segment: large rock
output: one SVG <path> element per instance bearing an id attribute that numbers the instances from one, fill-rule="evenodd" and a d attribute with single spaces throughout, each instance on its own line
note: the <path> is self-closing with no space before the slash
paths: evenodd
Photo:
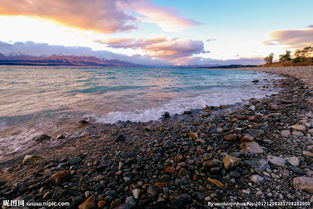
<path id="1" fill-rule="evenodd" d="M 312 193 L 313 193 L 313 178 L 309 177 L 301 176 L 303 177 L 297 177 L 293 179 L 293 183 L 294 187 L 300 190 L 306 191 Z"/>
<path id="2" fill-rule="evenodd" d="M 229 155 L 226 155 L 223 159 L 224 167 L 227 169 L 231 168 L 238 165 L 240 163 L 241 159 L 239 158 L 234 157 Z"/>
<path id="3" fill-rule="evenodd" d="M 81 209 L 96 209 L 97 207 L 96 208 L 95 196 L 92 196 L 88 197 L 81 205 L 80 204 L 78 208 Z"/>
<path id="4" fill-rule="evenodd" d="M 42 161 L 43 157 L 35 155 L 26 155 L 24 158 L 22 163 L 25 165 L 32 165 L 38 163 L 41 159 Z"/>
<path id="5" fill-rule="evenodd" d="M 278 166 L 282 166 L 281 167 L 285 166 L 286 160 L 286 159 L 280 157 L 269 155 L 268 154 L 267 158 L 271 164 Z"/>
<path id="6" fill-rule="evenodd" d="M 257 142 L 253 141 L 251 142 L 245 142 L 240 144 L 241 150 L 242 148 L 242 152 L 246 155 L 251 154 L 260 154 L 264 152 L 264 151 Z"/>
<path id="7" fill-rule="evenodd" d="M 55 184 L 60 184 L 70 179 L 71 178 L 71 174 L 69 170 L 62 170 L 60 171 L 59 171 L 50 177 L 51 182 L 53 182 Z"/>

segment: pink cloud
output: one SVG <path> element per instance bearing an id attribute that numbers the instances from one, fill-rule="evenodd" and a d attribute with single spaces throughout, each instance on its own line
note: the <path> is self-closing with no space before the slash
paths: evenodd
<path id="1" fill-rule="evenodd" d="M 175 10 L 165 7 L 155 5 L 152 1 L 136 0 L 55 0 L 1 0 L 0 7 L 0 15 L 19 15 L 46 18 L 67 25 L 85 29 L 99 31 L 106 33 L 111 33 L 131 30 L 136 28 L 137 23 L 141 21 L 145 22 L 149 22 L 157 24 L 163 28 L 176 26 L 185 28 L 196 24 L 196 22 L 192 20 L 184 18 L 178 14 Z"/>
<path id="2" fill-rule="evenodd" d="M 178 62 L 178 61 L 190 59 L 190 57 L 196 54 L 205 53 L 204 48 L 203 42 L 198 40 L 180 39 L 176 38 L 156 37 L 157 38 L 143 39 L 113 39 L 98 41 L 97 42 L 101 43 L 113 48 L 121 48 L 140 49 L 148 53 L 152 57 L 159 58 L 173 62 Z"/>
<path id="3" fill-rule="evenodd" d="M 164 30 L 168 31 L 172 31 L 181 30 L 189 27 L 194 26 L 199 24 L 199 22 L 189 19 L 182 17 L 179 13 L 179 12 L 171 8 L 163 7 L 159 6 L 155 4 L 150 0 L 136 0 L 134 1 L 130 1 L 131 3 L 132 8 L 140 14 L 144 15 L 143 16 L 138 18 L 142 21 L 145 22 L 155 23 L 156 24 Z"/>
<path id="4" fill-rule="evenodd" d="M 283 30 L 275 31 L 270 34 L 271 38 L 272 39 L 264 42 L 263 41 L 264 44 L 269 45 L 288 45 L 289 47 L 296 48 L 301 48 L 307 46 L 309 46 L 313 44 L 313 28 L 304 28 L 306 29 L 294 30 Z"/>

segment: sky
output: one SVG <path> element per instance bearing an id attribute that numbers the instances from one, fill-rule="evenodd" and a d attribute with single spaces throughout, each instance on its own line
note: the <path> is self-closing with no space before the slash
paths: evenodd
<path id="1" fill-rule="evenodd" d="M 0 0 L 0 52 L 7 55 L 11 53 L 19 53 L 37 56 L 62 55 L 72 55 L 95 56 L 104 59 L 116 59 L 143 64 L 173 64 L 177 65 L 196 64 L 202 65 L 209 64 L 261 64 L 264 57 L 273 52 L 276 58 L 286 50 L 293 50 L 313 44 L 313 0 L 265 0 L 261 1 L 241 0 L 103 0 L 22 0 L 17 1 L 7 0 Z"/>

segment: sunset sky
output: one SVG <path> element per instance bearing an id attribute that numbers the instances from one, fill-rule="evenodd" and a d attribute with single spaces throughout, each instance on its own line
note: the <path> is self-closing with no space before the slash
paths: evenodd
<path id="1" fill-rule="evenodd" d="M 0 53 L 6 54 L 15 53 L 21 53 L 39 56 L 56 54 L 69 55 L 91 55 L 106 59 L 118 59 L 140 63 L 163 64 L 246 64 L 260 63 L 263 57 L 271 52 L 275 52 L 276 58 L 287 49 L 291 50 L 312 44 L 313 40 L 313 0 L 265 0 L 261 1 L 241 0 L 196 0 L 192 1 L 182 0 L 27 0 L 0 0 Z"/>

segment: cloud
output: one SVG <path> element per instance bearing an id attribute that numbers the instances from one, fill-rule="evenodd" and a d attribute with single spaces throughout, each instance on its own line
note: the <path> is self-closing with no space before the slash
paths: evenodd
<path id="1" fill-rule="evenodd" d="M 189 19 L 182 17 L 180 13 L 172 8 L 162 7 L 155 4 L 150 0 L 134 0 L 136 1 L 131 0 L 131 7 L 140 14 L 144 15 L 138 18 L 144 22 L 148 22 L 157 24 L 160 27 L 164 30 L 169 31 L 173 31 L 185 29 L 189 27 L 194 26 L 200 24 L 199 22 Z"/>
<path id="2" fill-rule="evenodd" d="M 207 41 L 208 42 L 216 41 L 216 39 L 214 38 L 208 38 Z"/>
<path id="3" fill-rule="evenodd" d="M 168 65 L 170 63 L 156 59 L 152 59 L 151 57 L 147 56 L 138 55 L 130 56 L 114 53 L 108 51 L 102 50 L 93 50 L 87 47 L 68 47 L 56 45 L 51 45 L 44 43 L 25 42 L 7 43 L 0 41 L 0 53 L 5 55 L 16 54 L 20 54 L 34 56 L 43 56 L 60 55 L 71 56 L 69 55 L 76 56 L 94 56 L 102 59 L 109 60 L 115 59 L 144 65 Z"/>
<path id="4" fill-rule="evenodd" d="M 212 65 L 257 65 L 264 64 L 264 59 L 262 58 L 257 57 L 253 58 L 244 58 L 232 59 L 224 60 L 205 58 L 197 57 L 193 57 L 193 59 L 191 60 L 189 60 L 189 65 L 209 66 Z"/>
<path id="5" fill-rule="evenodd" d="M 311 27 L 307 28 L 298 30 L 283 30 L 275 31 L 270 34 L 271 38 L 272 39 L 264 42 L 263 43 L 263 44 L 270 45 L 287 45 L 292 48 L 300 48 L 311 45 L 313 44 L 313 28 Z"/>
<path id="6" fill-rule="evenodd" d="M 126 56 L 121 54 L 113 53 L 109 51 L 101 50 L 93 50 L 87 47 L 68 47 L 56 45 L 51 45 L 44 43 L 24 42 L 8 43 L 0 41 L 0 53 L 5 55 L 20 54 L 34 56 L 43 56 L 60 55 L 71 56 L 94 56 L 106 60 L 110 60 L 115 59 L 123 61 L 135 63 L 144 65 L 165 66 L 173 64 L 166 60 L 162 60 L 143 55 Z M 206 58 L 196 57 L 191 55 L 189 56 L 177 57 L 173 57 L 172 61 L 176 64 L 193 65 L 204 65 L 202 66 L 214 65 L 244 64 L 246 65 L 251 64 L 255 65 L 264 63 L 263 58 L 243 58 L 228 60 L 221 60 Z"/>
<path id="7" fill-rule="evenodd" d="M 63 24 L 75 27 L 107 33 L 112 33 L 122 31 L 128 31 L 136 28 L 137 23 L 141 21 L 146 22 L 154 23 L 163 28 L 184 28 L 198 24 L 197 22 L 183 17 L 174 10 L 169 8 L 155 5 L 152 1 L 146 0 L 20 0 L 16 1 L 8 0 L 1 0 L 0 9 L 0 15 L 18 15 L 45 18 L 56 21 Z"/>
<path id="8" fill-rule="evenodd" d="M 190 59 L 190 57 L 196 54 L 207 53 L 207 51 L 204 51 L 204 45 L 202 41 L 198 40 L 181 39 L 177 38 L 155 37 L 157 38 L 141 39 L 119 38 L 104 40 L 100 40 L 96 42 L 108 45 L 108 47 L 117 48 L 139 49 L 145 51 L 150 56 L 155 58 L 159 58 L 165 60 L 170 61 L 173 63 L 181 62 L 184 59 Z"/>

